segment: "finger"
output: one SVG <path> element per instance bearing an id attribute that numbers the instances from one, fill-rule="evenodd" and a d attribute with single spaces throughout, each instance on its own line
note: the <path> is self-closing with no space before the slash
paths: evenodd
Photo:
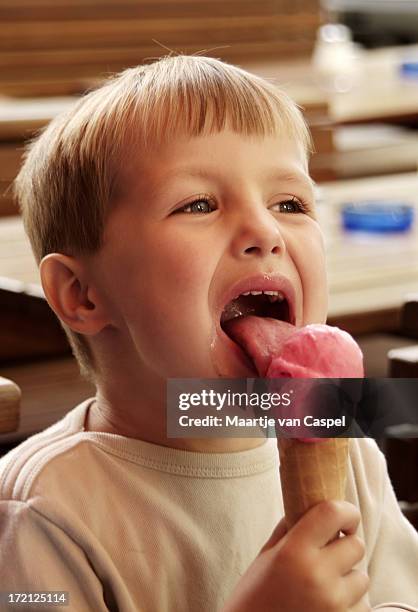
<path id="1" fill-rule="evenodd" d="M 292 534 L 292 539 L 300 540 L 299 545 L 311 545 L 315 547 L 322 547 L 326 545 L 341 531 L 347 535 L 351 535 L 355 533 L 358 527 L 360 520 L 360 514 L 358 509 L 351 503 L 340 501 L 324 501 L 311 508 L 294 526 L 288 535 Z"/>
<path id="2" fill-rule="evenodd" d="M 370 582 L 368 575 L 364 572 L 357 570 L 353 570 L 344 577 L 343 582 L 347 597 L 348 606 L 354 606 L 360 603 L 368 591 Z"/>
<path id="3" fill-rule="evenodd" d="M 332 560 L 332 565 L 342 577 L 352 570 L 354 565 L 358 563 L 364 556 L 365 552 L 365 546 L 363 541 L 356 535 L 348 535 L 331 542 L 326 548 L 327 554 Z"/>
<path id="4" fill-rule="evenodd" d="M 260 551 L 260 553 L 265 552 L 263 551 L 268 550 L 274 546 L 278 541 L 282 539 L 287 532 L 287 529 L 285 521 L 285 517 L 283 517 L 276 526 L 267 542 L 264 545 Z"/>

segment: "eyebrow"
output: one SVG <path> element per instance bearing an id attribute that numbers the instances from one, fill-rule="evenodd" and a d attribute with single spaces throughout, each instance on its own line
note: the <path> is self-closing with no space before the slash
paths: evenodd
<path id="1" fill-rule="evenodd" d="M 301 172 L 279 170 L 277 167 L 272 167 L 264 174 L 263 179 L 268 181 L 277 180 L 284 182 L 297 183 L 302 183 L 310 189 L 315 189 L 316 184 L 309 175 Z M 194 168 L 180 167 L 166 173 L 163 180 L 166 181 L 166 180 L 186 176 L 214 179 L 217 175 L 216 171 L 212 171 L 204 168 Z"/>

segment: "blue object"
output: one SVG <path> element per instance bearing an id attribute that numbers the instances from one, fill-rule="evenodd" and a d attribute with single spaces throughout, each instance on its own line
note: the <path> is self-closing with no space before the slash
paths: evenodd
<path id="1" fill-rule="evenodd" d="M 366 201 L 352 202 L 343 206 L 342 210 L 343 222 L 344 228 L 350 231 L 359 231 L 375 233 L 402 232 L 406 231 L 411 227 L 414 217 L 414 207 L 406 203 L 395 201 L 368 200 Z"/>
<path id="2" fill-rule="evenodd" d="M 400 70 L 403 76 L 418 78 L 418 59 L 414 61 L 406 61 L 402 62 L 400 66 Z"/>

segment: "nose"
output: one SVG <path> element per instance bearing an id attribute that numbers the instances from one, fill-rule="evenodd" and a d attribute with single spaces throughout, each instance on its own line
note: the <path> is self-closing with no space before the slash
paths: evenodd
<path id="1" fill-rule="evenodd" d="M 256 256 L 262 258 L 272 255 L 283 255 L 286 249 L 285 242 L 280 227 L 280 223 L 271 212 L 264 207 L 260 207 L 258 210 L 244 213 L 237 224 L 233 242 L 233 252 L 236 257 L 241 257 Z"/>

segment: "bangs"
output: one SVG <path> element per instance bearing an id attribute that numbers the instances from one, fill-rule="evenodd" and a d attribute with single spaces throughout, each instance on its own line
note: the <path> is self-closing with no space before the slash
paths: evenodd
<path id="1" fill-rule="evenodd" d="M 144 151 L 161 146 L 181 136 L 191 137 L 209 135 L 228 128 L 239 134 L 251 136 L 287 136 L 299 142 L 308 156 L 312 151 L 312 143 L 309 130 L 299 109 L 293 101 L 273 83 L 237 67 L 210 57 L 178 55 L 162 58 L 151 64 L 128 69 L 108 81 L 99 90 L 91 92 L 81 101 L 77 110 L 76 133 L 82 132 L 87 148 L 94 147 L 94 155 L 110 157 L 122 156 L 128 145 L 140 146 Z M 80 131 L 80 118 L 84 125 Z"/>
<path id="2" fill-rule="evenodd" d="M 138 84 L 138 71 L 134 69 L 125 72 L 125 78 L 132 79 L 132 90 L 137 90 L 123 123 L 130 128 L 126 135 L 139 141 L 140 145 L 147 149 L 175 140 L 179 136 L 203 136 L 219 132 L 227 128 L 246 136 L 288 136 L 301 143 L 307 154 L 311 152 L 312 147 L 310 134 L 301 113 L 293 101 L 272 83 L 243 70 L 212 58 L 191 56 L 176 56 L 159 60 L 153 72 L 144 71 Z"/>

